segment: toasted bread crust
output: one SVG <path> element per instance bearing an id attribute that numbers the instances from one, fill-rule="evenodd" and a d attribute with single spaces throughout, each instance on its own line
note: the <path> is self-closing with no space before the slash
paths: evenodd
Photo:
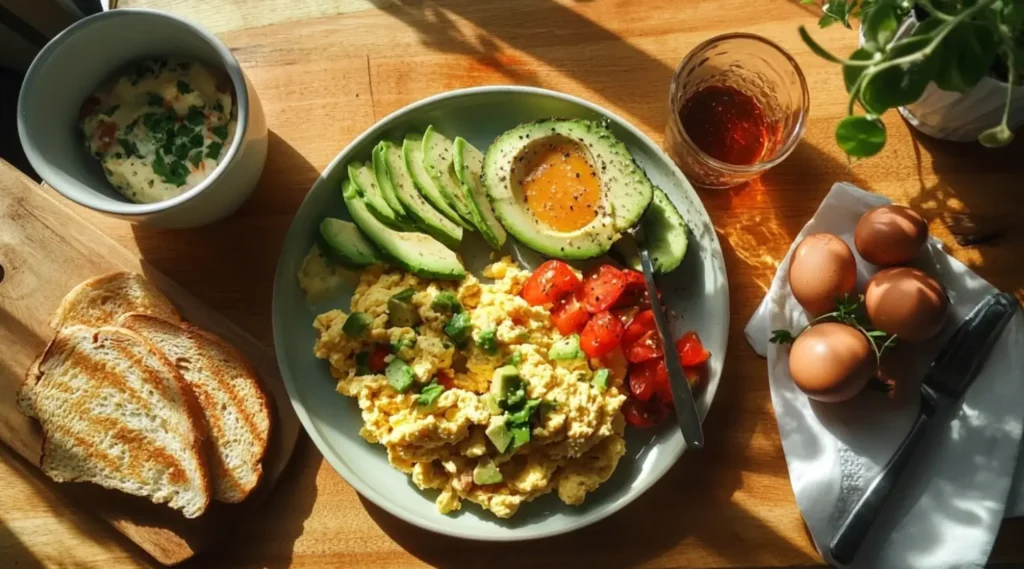
<path id="1" fill-rule="evenodd" d="M 66 326 L 80 324 L 95 327 L 113 325 L 122 314 L 130 312 L 153 314 L 175 322 L 180 321 L 181 316 L 171 302 L 141 274 L 127 271 L 106 274 L 84 281 L 71 290 L 63 299 L 50 322 L 51 329 L 58 330 Z"/>
<path id="2" fill-rule="evenodd" d="M 141 336 L 127 329 L 111 327 L 93 328 L 74 326 L 60 331 L 45 351 L 39 366 L 36 407 L 43 429 L 44 443 L 40 466 L 50 477 L 60 482 L 86 481 L 149 498 L 159 503 L 174 501 L 168 488 L 151 488 L 139 481 L 147 465 L 157 466 L 168 474 L 168 480 L 175 485 L 171 490 L 187 490 L 188 500 L 177 505 L 189 518 L 201 515 L 208 505 L 212 494 L 212 481 L 205 462 L 204 445 L 205 429 L 200 408 L 189 385 L 168 359 Z M 97 412 L 105 385 L 146 415 L 155 416 L 161 412 L 176 414 L 185 421 L 184 429 L 174 431 L 186 435 L 184 458 L 158 445 L 130 423 L 129 417 L 116 414 L 124 405 Z M 133 452 L 128 464 L 101 450 L 88 437 L 98 432 Z M 145 375 L 141 377 L 143 388 L 165 393 L 165 397 L 151 400 L 134 387 L 112 365 L 130 366 Z M 47 407 L 45 397 L 68 393 L 64 388 L 75 389 L 67 383 L 88 377 L 89 392 L 79 395 L 82 385 L 67 398 L 70 407 Z M 92 346 L 104 346 L 117 360 L 113 362 L 101 359 Z M 56 428 L 63 446 L 57 449 L 50 434 Z M 69 454 L 68 448 L 76 449 L 71 455 L 51 459 L 50 452 Z M 181 402 L 173 407 L 154 408 L 161 401 L 168 403 Z M 78 426 L 68 426 L 69 421 Z"/>
<path id="3" fill-rule="evenodd" d="M 255 370 L 239 351 L 217 336 L 186 323 L 179 324 L 146 314 L 126 314 L 119 320 L 119 324 L 146 337 L 177 366 L 196 394 L 211 440 L 210 460 L 214 477 L 214 496 L 219 501 L 233 503 L 241 502 L 257 487 L 263 476 L 262 461 L 268 449 L 273 420 L 269 400 Z"/>

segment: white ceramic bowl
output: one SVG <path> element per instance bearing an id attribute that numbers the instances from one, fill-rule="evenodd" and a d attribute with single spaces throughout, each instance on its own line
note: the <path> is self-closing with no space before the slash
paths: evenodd
<path id="1" fill-rule="evenodd" d="M 551 117 L 605 120 L 656 185 L 663 188 L 690 225 L 690 243 L 686 258 L 677 270 L 658 279 L 667 306 L 681 318 L 672 319 L 676 338 L 686 329 L 697 330 L 712 354 L 708 371 L 708 385 L 698 398 L 698 411 L 703 419 L 718 388 L 727 345 L 729 321 L 729 290 L 722 253 L 714 228 L 696 193 L 676 166 L 654 142 L 619 116 L 576 97 L 530 87 L 501 86 L 473 88 L 443 93 L 415 103 L 384 118 L 350 143 L 328 166 L 301 204 L 285 239 L 275 281 L 273 309 L 274 341 L 283 378 L 300 420 L 326 459 L 358 492 L 397 517 L 428 530 L 469 539 L 506 541 L 538 538 L 569 532 L 597 521 L 619 510 L 653 485 L 680 457 L 686 447 L 674 420 L 650 430 L 627 428 L 627 449 L 613 476 L 578 507 L 563 505 L 553 493 L 524 505 L 512 519 L 502 520 L 465 500 L 462 511 L 448 517 L 435 511 L 436 491 L 420 492 L 403 473 L 390 466 L 383 446 L 365 442 L 358 433 L 363 423 L 356 400 L 338 394 L 327 363 L 312 354 L 316 336 L 312 324 L 316 315 L 332 308 L 348 310 L 354 286 L 334 301 L 310 305 L 298 285 L 296 274 L 315 239 L 319 222 L 326 216 L 350 219 L 339 190 L 349 161 L 369 159 L 372 147 L 383 138 L 400 142 L 406 132 L 422 132 L 431 123 L 442 133 L 462 136 L 479 149 L 485 149 L 501 132 L 527 121 Z M 468 270 L 477 274 L 488 261 L 490 250 L 476 234 L 468 234 L 459 250 Z M 529 267 L 543 259 L 511 240 L 502 251 L 517 257 Z M 679 488 L 678 492 L 693 492 L 701 489 Z"/>
<path id="2" fill-rule="evenodd" d="M 23 83 L 18 102 L 18 128 L 20 139 L 31 164 L 45 182 L 67 198 L 81 205 L 128 221 L 168 227 L 196 227 L 224 218 L 240 207 L 254 189 L 266 158 L 268 136 L 263 110 L 252 86 L 228 48 L 214 36 L 193 23 L 169 14 L 152 10 L 126 9 L 102 13 L 80 20 L 49 42 L 34 60 Z M 214 69 L 223 69 L 231 79 L 238 111 L 236 135 L 217 168 L 201 184 L 174 198 L 150 204 L 134 204 L 119 194 L 106 179 L 98 161 L 87 152 L 77 123 L 81 105 L 100 84 L 128 62 L 145 58 L 179 56 L 195 59 Z"/>

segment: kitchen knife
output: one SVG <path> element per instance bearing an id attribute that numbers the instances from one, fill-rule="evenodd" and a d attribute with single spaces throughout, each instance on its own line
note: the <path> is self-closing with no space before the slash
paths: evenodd
<path id="1" fill-rule="evenodd" d="M 1012 317 L 1020 309 L 1016 299 L 1008 293 L 998 293 L 987 298 L 972 311 L 951 337 L 931 365 L 922 382 L 920 410 L 909 433 L 843 522 L 830 544 L 830 555 L 835 562 L 846 565 L 852 561 L 882 509 L 887 497 L 910 461 L 938 408 L 958 404 L 960 399 L 978 375 L 997 340 Z"/>

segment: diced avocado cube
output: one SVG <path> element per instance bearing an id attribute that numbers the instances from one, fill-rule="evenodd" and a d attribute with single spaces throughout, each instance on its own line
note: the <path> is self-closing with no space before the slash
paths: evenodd
<path id="1" fill-rule="evenodd" d="M 500 452 L 505 452 L 512 440 L 512 435 L 504 422 L 491 424 L 486 430 L 485 433 L 495 447 Z"/>
<path id="2" fill-rule="evenodd" d="M 610 372 L 611 371 L 605 368 L 600 368 L 594 374 L 591 383 L 602 391 L 607 389 L 609 385 Z"/>
<path id="3" fill-rule="evenodd" d="M 411 327 L 417 325 L 420 321 L 419 315 L 411 300 L 416 291 L 410 288 L 397 293 L 388 299 L 388 308 L 389 322 L 392 326 L 399 327 Z"/>
<path id="4" fill-rule="evenodd" d="M 363 312 L 353 312 L 347 318 L 342 327 L 342 331 L 348 336 L 354 339 L 362 339 L 366 337 L 370 330 L 373 320 L 371 316 Z"/>
<path id="5" fill-rule="evenodd" d="M 454 315 L 445 326 L 444 330 L 447 336 L 453 340 L 457 345 L 463 345 L 470 337 L 472 329 L 469 313 L 462 312 Z"/>
<path id="6" fill-rule="evenodd" d="M 531 437 L 529 425 L 524 425 L 520 426 L 516 426 L 509 429 L 512 439 L 511 443 L 508 448 L 509 451 L 513 451 L 523 446 L 529 442 Z"/>
<path id="7" fill-rule="evenodd" d="M 411 366 L 402 360 L 394 357 L 387 365 L 385 372 L 389 385 L 401 394 L 408 391 L 415 382 L 415 373 Z"/>
<path id="8" fill-rule="evenodd" d="M 473 474 L 474 483 L 480 485 L 495 484 L 503 482 L 503 477 L 501 472 L 491 459 L 483 458 L 474 469 Z"/>
<path id="9" fill-rule="evenodd" d="M 526 401 L 522 408 L 514 411 L 509 411 L 506 422 L 511 425 L 521 425 L 530 423 L 541 403 L 540 399 L 531 399 Z"/>
<path id="10" fill-rule="evenodd" d="M 499 401 L 506 399 L 509 393 L 515 390 L 516 386 L 521 383 L 518 369 L 512 366 L 503 366 L 496 369 L 493 374 L 490 389 L 490 393 L 494 395 Z"/>
<path id="11" fill-rule="evenodd" d="M 501 415 L 503 411 L 500 406 L 496 397 L 491 393 L 484 393 L 481 397 L 483 403 L 487 406 L 489 411 L 492 416 Z"/>
<path id="12" fill-rule="evenodd" d="M 355 354 L 356 374 L 358 376 L 362 376 L 371 375 L 371 371 L 369 368 L 369 361 L 370 353 L 367 351 L 363 351 Z"/>
<path id="13" fill-rule="evenodd" d="M 455 295 L 449 291 L 442 291 L 435 296 L 431 303 L 431 307 L 436 311 L 441 312 L 447 312 L 455 314 L 463 312 L 463 307 Z"/>
<path id="14" fill-rule="evenodd" d="M 498 350 L 496 331 L 495 329 L 487 329 L 479 332 L 475 340 L 476 343 L 479 348 L 486 353 L 492 355 L 497 354 Z"/>
<path id="15" fill-rule="evenodd" d="M 420 393 L 417 398 L 416 403 L 421 406 L 428 407 L 432 406 L 445 390 L 444 386 L 438 383 L 436 377 L 422 388 Z"/>
<path id="16" fill-rule="evenodd" d="M 574 334 L 559 340 L 553 344 L 549 350 L 548 358 L 554 360 L 571 360 L 583 357 L 583 353 L 580 347 L 580 339 L 578 335 Z"/>

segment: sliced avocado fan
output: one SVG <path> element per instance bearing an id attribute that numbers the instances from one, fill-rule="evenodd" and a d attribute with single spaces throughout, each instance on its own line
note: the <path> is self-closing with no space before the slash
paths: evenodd
<path id="1" fill-rule="evenodd" d="M 420 195 L 438 211 L 451 221 L 468 230 L 475 230 L 474 226 L 462 218 L 448 203 L 432 179 L 424 166 L 421 136 L 410 134 L 405 137 L 402 146 L 403 158 L 406 170 L 410 175 Z"/>
<path id="2" fill-rule="evenodd" d="M 454 223 L 427 202 L 417 190 L 411 176 L 406 167 L 402 149 L 389 141 L 383 141 L 377 147 L 381 149 L 378 154 L 384 173 L 389 180 L 397 198 L 418 227 L 450 248 L 458 248 L 463 235 L 462 227 Z"/>
<path id="3" fill-rule="evenodd" d="M 353 163 L 348 165 L 349 178 L 358 194 L 365 202 L 367 207 L 377 219 L 388 227 L 400 231 L 412 230 L 411 224 L 408 223 L 393 210 L 384 199 L 376 180 L 370 163 Z"/>
<path id="4" fill-rule="evenodd" d="M 343 185 L 343 198 L 353 220 L 368 238 L 373 241 L 390 262 L 402 269 L 425 278 L 448 279 L 461 279 L 465 277 L 465 270 L 454 252 L 435 239 L 423 233 L 397 231 L 387 226 L 371 212 L 364 197 L 360 195 L 351 181 L 347 180 Z"/>
<path id="5" fill-rule="evenodd" d="M 463 193 L 455 172 L 454 155 L 454 146 L 452 141 L 435 130 L 433 126 L 429 126 L 423 136 L 422 146 L 423 158 L 423 164 L 431 179 L 440 191 L 445 200 L 459 215 L 463 219 L 476 227 L 473 218 L 468 201 Z"/>
<path id="6" fill-rule="evenodd" d="M 483 154 L 462 137 L 456 137 L 454 144 L 454 155 L 455 173 L 462 187 L 462 192 L 469 207 L 474 225 L 479 228 L 481 234 L 488 243 L 495 249 L 500 249 L 505 243 L 507 235 L 505 230 L 494 214 L 493 210 L 481 181 L 483 158 Z"/>
<path id="7" fill-rule="evenodd" d="M 367 267 L 380 261 L 382 256 L 375 246 L 363 234 L 356 225 L 350 222 L 334 218 L 325 218 L 319 226 L 318 240 L 321 249 L 329 260 L 349 269 L 357 269 Z"/>
<path id="8" fill-rule="evenodd" d="M 410 224 L 414 223 L 398 198 L 393 184 L 386 168 L 383 154 L 387 141 L 381 140 L 372 151 L 372 167 L 373 173 L 382 197 L 400 220 Z"/>

